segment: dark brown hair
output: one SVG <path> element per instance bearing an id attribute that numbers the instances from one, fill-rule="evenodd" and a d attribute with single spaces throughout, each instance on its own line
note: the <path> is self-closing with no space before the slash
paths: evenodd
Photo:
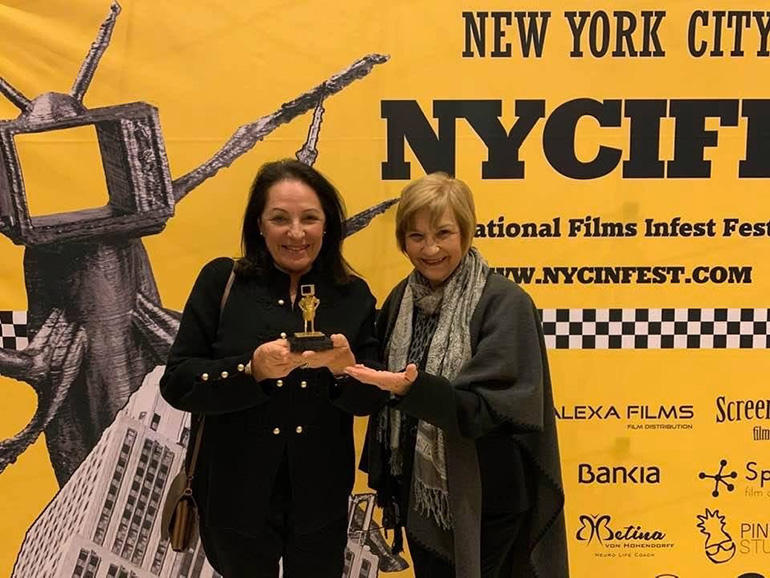
<path id="1" fill-rule="evenodd" d="M 259 170 L 251 186 L 250 193 L 244 216 L 242 230 L 242 247 L 243 257 L 237 261 L 237 272 L 248 275 L 261 276 L 273 266 L 273 260 L 267 248 L 264 238 L 260 233 L 259 222 L 267 202 L 269 189 L 278 182 L 289 180 L 302 182 L 313 190 L 318 196 L 325 218 L 325 233 L 321 249 L 317 259 L 320 268 L 332 276 L 336 283 L 347 283 L 353 270 L 342 255 L 342 242 L 345 236 L 345 210 L 344 203 L 338 191 L 325 176 L 315 169 L 294 159 L 285 159 L 266 163 Z"/>

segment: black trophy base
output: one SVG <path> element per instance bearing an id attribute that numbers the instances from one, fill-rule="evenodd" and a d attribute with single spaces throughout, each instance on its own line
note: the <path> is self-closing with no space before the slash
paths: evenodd
<path id="1" fill-rule="evenodd" d="M 331 339 L 322 333 L 318 332 L 313 334 L 308 334 L 296 333 L 292 336 L 288 338 L 291 352 L 314 351 L 321 351 L 333 349 L 333 343 Z"/>

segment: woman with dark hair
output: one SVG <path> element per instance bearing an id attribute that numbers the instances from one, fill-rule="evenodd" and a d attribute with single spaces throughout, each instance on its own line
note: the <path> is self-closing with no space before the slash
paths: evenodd
<path id="1" fill-rule="evenodd" d="M 397 528 L 394 550 L 398 551 L 404 527 L 417 578 L 566 578 L 568 573 L 561 476 L 550 377 L 537 309 L 528 294 L 514 283 L 493 272 L 472 244 L 476 221 L 472 191 L 461 181 L 437 172 L 410 183 L 402 193 L 396 218 L 396 242 L 415 267 L 410 276 L 395 287 L 384 303 L 376 327 L 387 372 L 359 366 L 346 368 L 346 372 L 360 381 L 376 385 L 393 397 L 388 406 L 371 419 L 362 466 L 369 474 L 369 485 L 377 491 L 378 503 L 385 508 L 384 525 Z"/>
<path id="2" fill-rule="evenodd" d="M 318 244 L 319 250 L 316 254 L 320 265 L 340 283 L 347 283 L 352 270 L 341 254 L 345 214 L 343 203 L 337 190 L 323 175 L 313 168 L 301 162 L 292 160 L 284 160 L 265 164 L 261 167 L 252 185 L 249 199 L 243 220 L 242 241 L 244 257 L 238 262 L 239 272 L 250 272 L 258 275 L 270 270 L 274 265 L 276 255 L 280 255 L 279 251 L 273 252 L 267 245 L 262 222 L 268 200 L 270 188 L 280 183 L 283 187 L 294 188 L 298 185 L 311 189 L 317 199 L 324 218 L 322 225 L 323 242 Z M 312 219 L 319 215 L 308 214 L 305 220 L 317 225 Z M 308 232 L 311 236 L 315 232 L 308 228 Z M 282 221 L 283 215 L 279 215 L 277 221 Z"/>
<path id="3" fill-rule="evenodd" d="M 242 234 L 243 256 L 234 264 L 230 258 L 217 258 L 203 267 L 188 299 L 160 386 L 164 398 L 173 406 L 206 419 L 192 488 L 200 513 L 201 540 L 211 565 L 226 578 L 277 577 L 281 558 L 285 578 L 338 578 L 342 575 L 346 533 L 347 504 L 354 478 L 353 414 L 366 415 L 382 404 L 383 392 L 344 376 L 343 367 L 376 358 L 378 345 L 374 335 L 375 300 L 365 282 L 354 275 L 341 254 L 345 218 L 342 200 L 333 185 L 316 170 L 292 159 L 264 164 L 254 180 L 245 214 Z M 298 304 L 306 287 L 311 286 L 320 303 L 315 314 L 315 328 L 331 335 L 333 349 L 311 352 L 291 351 L 287 337 L 303 330 L 303 314 Z"/>

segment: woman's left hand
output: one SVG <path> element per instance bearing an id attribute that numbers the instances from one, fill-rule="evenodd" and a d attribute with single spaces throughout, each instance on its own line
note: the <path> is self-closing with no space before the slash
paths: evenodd
<path id="1" fill-rule="evenodd" d="M 356 364 L 358 365 L 346 367 L 344 372 L 360 382 L 369 384 L 398 395 L 406 395 L 416 379 L 418 374 L 417 368 L 415 364 L 408 364 L 403 372 L 380 371 L 372 369 L 360 364 Z"/>
<path id="2" fill-rule="evenodd" d="M 328 367 L 332 374 L 340 376 L 345 368 L 356 363 L 356 359 L 350 348 L 347 338 L 341 334 L 334 334 L 329 337 L 333 344 L 333 348 L 329 350 L 319 351 L 306 351 L 301 354 L 305 364 L 309 367 Z"/>

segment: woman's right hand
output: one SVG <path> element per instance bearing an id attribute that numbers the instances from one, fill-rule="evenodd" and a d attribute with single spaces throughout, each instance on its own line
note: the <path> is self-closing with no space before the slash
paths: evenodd
<path id="1" fill-rule="evenodd" d="M 251 363 L 251 372 L 256 381 L 260 381 L 264 379 L 274 379 L 284 377 L 304 362 L 300 354 L 290 352 L 289 342 L 285 339 L 278 339 L 261 344 L 253 353 Z"/>
<path id="2" fill-rule="evenodd" d="M 361 364 L 345 367 L 344 373 L 363 383 L 373 385 L 383 390 L 402 396 L 407 394 L 418 377 L 418 372 L 416 364 L 408 364 L 403 372 L 397 372 L 383 371 L 372 369 Z"/>

